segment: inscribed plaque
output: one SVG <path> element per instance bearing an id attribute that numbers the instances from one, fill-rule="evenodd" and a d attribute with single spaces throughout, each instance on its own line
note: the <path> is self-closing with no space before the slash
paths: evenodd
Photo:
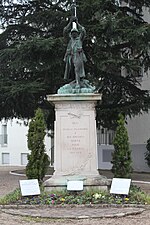
<path id="1" fill-rule="evenodd" d="M 131 182 L 131 179 L 119 178 L 113 178 L 110 191 L 111 194 L 121 194 L 128 195 Z"/>
<path id="2" fill-rule="evenodd" d="M 83 181 L 68 181 L 67 184 L 67 190 L 70 191 L 82 191 L 83 189 Z"/>
<path id="3" fill-rule="evenodd" d="M 21 191 L 22 196 L 37 195 L 40 195 L 40 191 L 39 184 L 37 179 L 32 179 L 30 180 L 21 180 L 19 181 L 20 185 Z"/>

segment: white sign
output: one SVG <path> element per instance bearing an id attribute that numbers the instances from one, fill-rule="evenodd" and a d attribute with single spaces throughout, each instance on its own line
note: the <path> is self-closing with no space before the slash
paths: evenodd
<path id="1" fill-rule="evenodd" d="M 68 181 L 67 184 L 67 190 L 70 191 L 82 191 L 83 189 L 83 181 Z"/>
<path id="2" fill-rule="evenodd" d="M 113 178 L 110 191 L 111 194 L 121 194 L 128 195 L 131 182 L 131 179 L 119 178 Z"/>
<path id="3" fill-rule="evenodd" d="M 37 179 L 32 179 L 30 180 L 21 180 L 19 181 L 20 183 L 21 192 L 22 196 L 36 195 L 40 195 L 40 191 L 39 184 Z"/>

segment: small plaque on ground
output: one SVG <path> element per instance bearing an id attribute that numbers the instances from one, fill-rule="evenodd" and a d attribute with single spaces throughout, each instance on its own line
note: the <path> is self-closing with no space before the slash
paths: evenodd
<path id="1" fill-rule="evenodd" d="M 21 191 L 22 196 L 27 196 L 36 195 L 40 195 L 40 191 L 39 184 L 37 179 L 32 179 L 28 180 L 21 180 L 19 181 L 20 185 Z"/>
<path id="2" fill-rule="evenodd" d="M 82 191 L 83 189 L 83 181 L 68 181 L 67 184 L 67 190 L 70 191 Z"/>
<path id="3" fill-rule="evenodd" d="M 128 195 L 131 182 L 131 179 L 119 178 L 113 178 L 110 191 L 111 194 L 121 194 Z"/>

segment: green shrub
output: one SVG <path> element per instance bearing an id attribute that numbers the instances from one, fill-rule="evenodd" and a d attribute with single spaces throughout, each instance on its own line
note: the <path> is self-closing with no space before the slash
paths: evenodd
<path id="1" fill-rule="evenodd" d="M 111 161 L 113 165 L 112 168 L 112 172 L 117 179 L 117 177 L 124 178 L 130 178 L 132 170 L 131 163 L 132 163 L 131 156 L 131 151 L 129 145 L 128 135 L 127 130 L 125 127 L 125 121 L 123 115 L 120 114 L 119 117 L 118 121 L 118 125 L 116 131 L 115 137 L 113 142 L 114 146 L 114 150 L 115 149 L 112 155 L 112 161 Z"/>
<path id="2" fill-rule="evenodd" d="M 145 154 L 145 159 L 147 162 L 147 164 L 150 168 L 150 139 L 148 139 L 147 142 L 146 149 L 147 147 L 147 152 Z"/>
<path id="3" fill-rule="evenodd" d="M 45 151 L 44 136 L 45 138 L 46 132 L 46 127 L 44 119 L 44 116 L 41 109 L 37 109 L 35 116 L 31 121 L 29 125 L 28 138 L 28 147 L 30 151 L 31 149 L 31 153 L 32 154 L 28 155 L 28 163 L 26 167 L 26 175 L 28 178 L 29 179 L 38 179 L 40 183 L 41 182 L 42 182 L 45 175 L 48 169 L 48 167 L 50 163 L 48 156 Z"/>

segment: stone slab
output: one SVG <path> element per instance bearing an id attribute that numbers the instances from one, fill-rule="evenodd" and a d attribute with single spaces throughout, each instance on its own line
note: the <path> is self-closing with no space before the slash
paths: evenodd
<path id="1" fill-rule="evenodd" d="M 43 206 L 38 207 L 38 206 L 33 207 L 29 206 L 19 207 L 18 205 L 17 207 L 13 206 L 13 208 L 9 208 L 9 207 L 1 209 L 1 211 L 6 213 L 8 214 L 26 216 L 36 217 L 43 218 L 51 218 L 55 219 L 64 218 L 76 219 L 97 218 L 107 218 L 122 217 L 132 215 L 136 215 L 142 213 L 145 209 L 143 208 L 131 207 L 112 207 L 106 206 L 106 207 L 98 205 L 99 206 L 81 206 L 74 206 L 70 205 L 72 206 L 62 206 L 58 207 L 52 206 L 49 207 Z"/>
<path id="2" fill-rule="evenodd" d="M 73 181 L 83 181 L 83 190 L 101 190 L 108 191 L 108 187 L 110 186 L 110 180 L 109 180 L 105 177 L 100 175 L 98 176 L 84 176 L 80 175 L 72 176 L 58 176 L 56 175 L 52 177 L 44 182 L 44 187 L 46 191 L 61 190 L 67 190 L 67 182 L 72 180 Z"/>
<path id="3" fill-rule="evenodd" d="M 55 104 L 55 102 L 66 101 L 100 101 L 102 97 L 102 95 L 100 94 L 95 94 L 83 93 L 85 94 L 81 93 L 83 94 L 61 94 L 47 95 L 47 99 L 50 103 Z"/>

